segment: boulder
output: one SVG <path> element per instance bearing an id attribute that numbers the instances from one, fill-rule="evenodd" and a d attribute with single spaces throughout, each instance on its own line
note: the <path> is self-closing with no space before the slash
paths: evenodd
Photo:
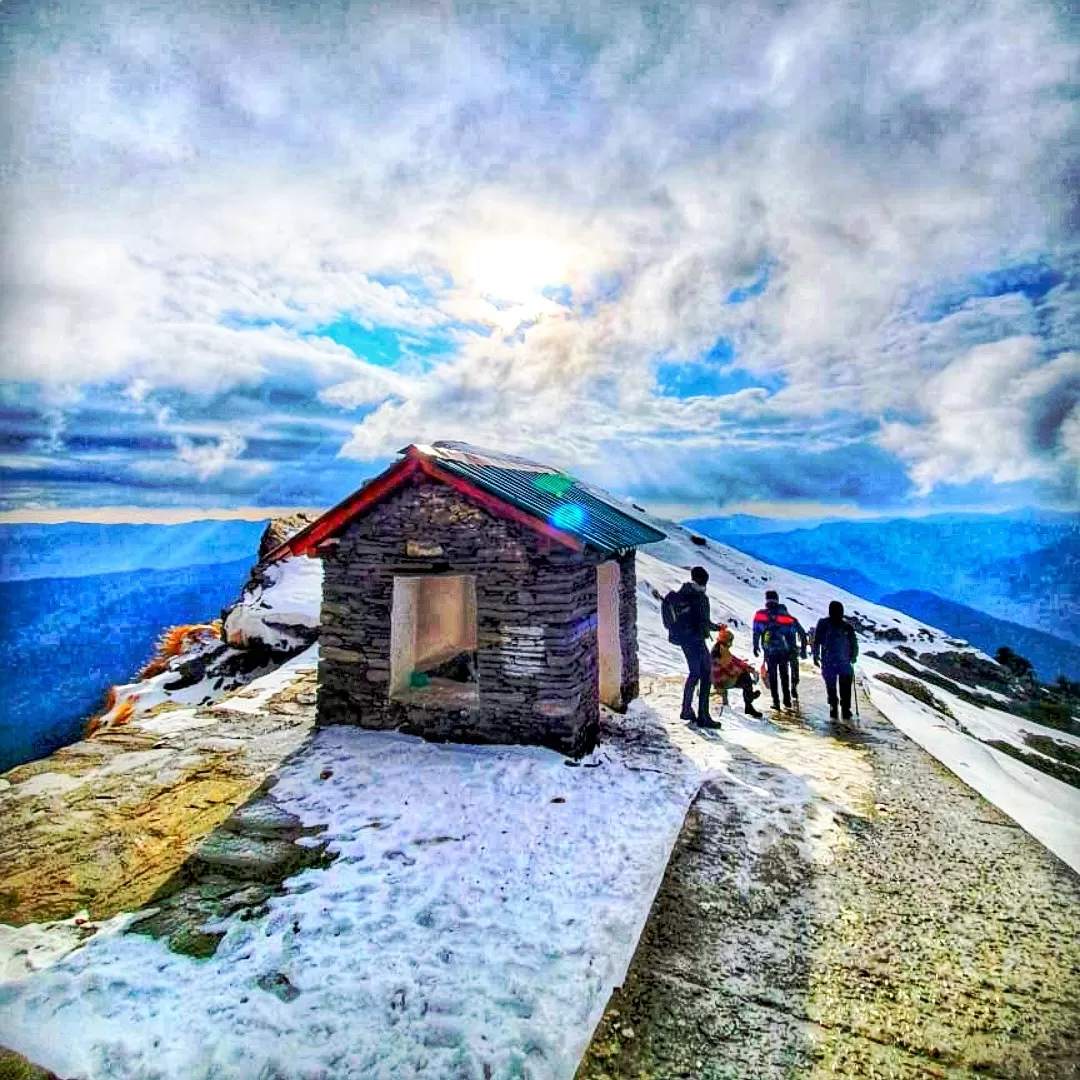
<path id="1" fill-rule="evenodd" d="M 220 830 L 206 839 L 194 853 L 198 862 L 214 870 L 257 881 L 278 882 L 298 870 L 305 860 L 307 850 L 284 840 L 258 838 Z"/>
<path id="2" fill-rule="evenodd" d="M 317 519 L 318 514 L 310 512 L 298 512 L 293 514 L 279 517 L 272 519 L 267 526 L 260 540 L 258 551 L 258 562 L 262 562 L 268 554 L 309 524 Z"/>
<path id="3" fill-rule="evenodd" d="M 292 840 L 301 834 L 302 826 L 299 818 L 281 808 L 272 799 L 262 799 L 237 808 L 236 812 L 224 822 L 224 828 L 231 832 L 266 839 L 285 839 Z"/>

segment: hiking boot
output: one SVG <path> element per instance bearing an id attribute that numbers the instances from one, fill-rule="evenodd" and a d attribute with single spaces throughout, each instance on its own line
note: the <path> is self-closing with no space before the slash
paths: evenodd
<path id="1" fill-rule="evenodd" d="M 829 718 L 834 721 L 838 719 L 838 706 L 832 705 L 829 709 Z"/>
<path id="2" fill-rule="evenodd" d="M 796 690 L 792 690 L 792 695 L 791 693 L 792 701 L 797 705 L 799 702 L 799 696 Z"/>
<path id="3" fill-rule="evenodd" d="M 752 705 L 750 705 L 745 708 L 745 714 L 754 718 L 760 718 L 764 715 Z"/>
<path id="4" fill-rule="evenodd" d="M 779 699 L 774 698 L 772 702 L 772 707 L 773 711 L 780 711 L 781 707 Z"/>
<path id="5" fill-rule="evenodd" d="M 852 719 L 852 713 L 849 711 L 845 711 L 842 715 L 843 722 L 850 723 Z"/>
<path id="6" fill-rule="evenodd" d="M 784 708 L 789 710 L 792 706 L 792 702 L 789 698 L 784 700 Z"/>
<path id="7" fill-rule="evenodd" d="M 710 729 L 718 729 L 722 728 L 722 724 L 708 715 L 705 715 L 695 721 L 695 726 Z"/>
<path id="8" fill-rule="evenodd" d="M 696 723 L 697 717 L 695 713 L 689 710 L 684 709 L 680 714 L 680 719 L 692 723 Z"/>

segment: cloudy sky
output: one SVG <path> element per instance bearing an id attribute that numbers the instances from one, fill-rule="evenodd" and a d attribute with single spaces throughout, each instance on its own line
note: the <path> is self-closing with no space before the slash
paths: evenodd
<path id="1" fill-rule="evenodd" d="M 637 6 L 623 0 L 470 4 L 431 0 L 286 5 L 174 2 L 140 6 L 10 0 L 0 10 L 3 107 L 0 508 L 321 506 L 341 498 L 411 442 L 454 437 L 542 459 L 667 511 L 698 515 L 745 503 L 900 511 L 953 506 L 1080 505 L 1080 34 L 1064 2 L 791 0 Z"/>

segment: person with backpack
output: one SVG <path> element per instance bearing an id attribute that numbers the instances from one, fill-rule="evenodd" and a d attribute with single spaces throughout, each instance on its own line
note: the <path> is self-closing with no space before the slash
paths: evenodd
<path id="1" fill-rule="evenodd" d="M 779 608 L 781 612 L 792 617 L 797 645 L 793 639 L 792 647 L 789 657 L 790 681 L 792 702 L 797 706 L 799 702 L 798 687 L 800 679 L 800 672 L 799 663 L 800 659 L 808 659 L 807 644 L 808 636 L 798 619 L 790 615 L 785 605 L 781 604 Z"/>
<path id="2" fill-rule="evenodd" d="M 721 724 L 713 720 L 708 712 L 712 673 L 712 661 L 706 640 L 709 634 L 720 629 L 720 625 L 711 622 L 710 606 L 706 588 L 709 576 L 704 567 L 696 566 L 691 569 L 691 580 L 684 583 L 678 591 L 671 591 L 664 598 L 661 605 L 662 618 L 671 642 L 681 647 L 687 662 L 689 674 L 684 686 L 681 719 L 704 728 L 720 728 Z M 695 690 L 698 695 L 698 713 L 693 710 Z"/>
<path id="3" fill-rule="evenodd" d="M 858 641 L 853 626 L 844 619 L 844 608 L 840 601 L 832 601 L 829 606 L 829 616 L 819 620 L 814 630 L 812 651 L 814 665 L 820 667 L 825 682 L 831 719 L 835 721 L 838 717 L 838 707 L 844 723 L 851 721 L 852 688 L 854 672 L 853 666 L 858 656 Z"/>
<path id="4" fill-rule="evenodd" d="M 781 709 L 780 693 L 782 689 L 784 708 L 791 708 L 790 670 L 792 654 L 797 650 L 796 622 L 779 601 L 778 592 L 769 589 L 765 594 L 766 606 L 755 613 L 753 625 L 753 652 L 755 657 L 764 652 L 766 672 L 774 710 Z"/>
<path id="5" fill-rule="evenodd" d="M 712 649 L 712 685 L 723 690 L 735 688 L 741 689 L 744 701 L 744 713 L 754 718 L 760 718 L 762 714 L 756 709 L 753 702 L 761 693 L 753 688 L 756 676 L 751 665 L 733 655 L 731 649 L 734 639 L 734 633 L 725 625 L 721 625 L 717 633 L 717 640 Z"/>

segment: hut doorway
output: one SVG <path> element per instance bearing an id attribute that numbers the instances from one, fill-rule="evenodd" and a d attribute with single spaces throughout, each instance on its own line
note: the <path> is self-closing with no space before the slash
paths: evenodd
<path id="1" fill-rule="evenodd" d="M 398 576 L 394 577 L 391 618 L 390 699 L 414 705 L 455 709 L 476 707 L 480 701 L 476 670 L 477 630 L 476 581 L 475 576 L 444 574 L 433 576 Z"/>
<path id="2" fill-rule="evenodd" d="M 599 654 L 599 699 L 601 703 L 615 709 L 622 708 L 622 650 L 620 620 L 620 566 L 613 560 L 602 563 L 597 567 L 598 587 L 597 631 Z"/>

